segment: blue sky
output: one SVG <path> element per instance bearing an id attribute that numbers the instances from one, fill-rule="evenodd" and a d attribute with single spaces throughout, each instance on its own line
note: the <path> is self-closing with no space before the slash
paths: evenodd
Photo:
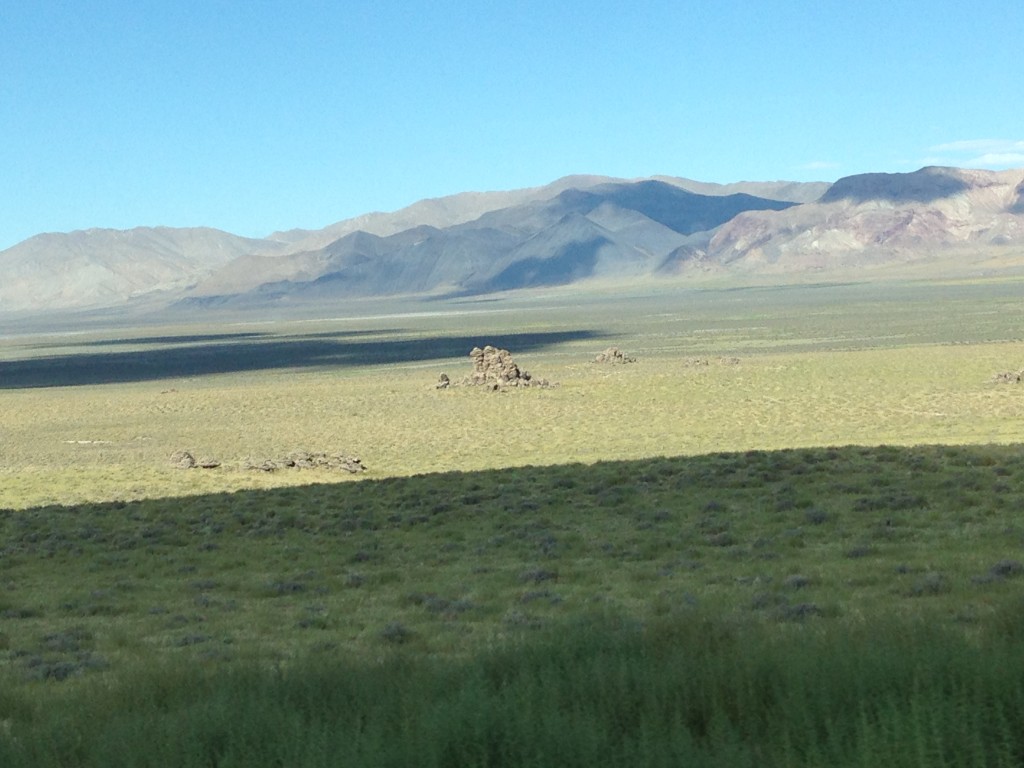
<path id="1" fill-rule="evenodd" d="M 226 1 L 216 0 L 5 0 L 0 9 L 0 250 L 36 233 L 97 227 L 210 226 L 253 237 L 292 227 L 317 228 L 370 210 L 395 210 L 420 199 L 459 192 L 537 186 L 574 172 L 631 177 L 666 174 L 722 183 L 741 180 L 832 180 L 852 173 L 909 171 L 928 164 L 997 168 L 1024 167 L 1024 106 L 1021 63 L 1024 4 L 1019 0 L 900 0 L 752 2 L 748 0 L 619 2 L 450 0 Z"/>

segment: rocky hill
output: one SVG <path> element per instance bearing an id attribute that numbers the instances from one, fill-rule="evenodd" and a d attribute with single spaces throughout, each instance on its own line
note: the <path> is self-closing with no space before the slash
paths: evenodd
<path id="1" fill-rule="evenodd" d="M 677 251 L 666 262 L 664 270 L 674 272 L 702 269 L 749 272 L 808 273 L 927 263 L 946 256 L 962 258 L 965 263 L 1000 262 L 1024 267 L 1024 169 L 999 172 L 930 167 L 909 174 L 867 174 L 838 179 L 818 201 L 772 213 L 745 211 L 718 229 L 702 249 Z"/>

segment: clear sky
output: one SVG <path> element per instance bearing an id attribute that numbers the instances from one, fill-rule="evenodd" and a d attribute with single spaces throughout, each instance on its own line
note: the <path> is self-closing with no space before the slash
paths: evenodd
<path id="1" fill-rule="evenodd" d="M 633 177 L 664 174 L 722 183 L 741 180 L 831 180 L 854 173 L 910 171 L 929 164 L 997 168 L 1024 167 L 1024 3 L 1020 0 L 638 0 L 633 4 L 603 0 L 286 0 L 1 0 L 0 5 L 0 250 L 36 233 L 97 227 L 210 226 L 253 237 L 292 227 L 317 228 L 370 210 L 394 210 L 421 199 L 459 192 L 537 186 L 574 172 Z"/>

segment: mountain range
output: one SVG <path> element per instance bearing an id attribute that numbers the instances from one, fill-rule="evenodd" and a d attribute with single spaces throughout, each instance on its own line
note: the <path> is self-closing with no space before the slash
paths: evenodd
<path id="1" fill-rule="evenodd" d="M 99 229 L 37 235 L 0 253 L 0 311 L 25 313 L 144 304 L 156 306 L 264 305 L 276 302 L 404 295 L 471 295 L 587 281 L 646 279 L 689 280 L 760 276 L 810 281 L 896 271 L 922 277 L 936 274 L 1020 271 L 1024 268 L 1024 170 L 993 171 L 928 167 L 908 174 L 873 173 L 846 177 L 833 183 L 749 182 L 721 185 L 663 176 L 634 180 L 572 175 L 542 187 L 498 192 L 470 192 L 419 202 L 393 213 L 371 213 L 315 230 L 289 230 L 255 240 L 208 228 Z"/>

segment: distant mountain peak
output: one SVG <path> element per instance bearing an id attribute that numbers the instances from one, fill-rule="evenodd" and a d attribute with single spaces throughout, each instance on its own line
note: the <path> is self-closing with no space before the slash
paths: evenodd
<path id="1" fill-rule="evenodd" d="M 913 172 L 903 173 L 869 173 L 850 176 L 838 179 L 819 200 L 824 203 L 845 200 L 860 202 L 871 200 L 883 200 L 898 203 L 929 203 L 944 198 L 948 198 L 975 188 L 1000 184 L 1001 172 L 938 166 L 927 166 Z"/>

